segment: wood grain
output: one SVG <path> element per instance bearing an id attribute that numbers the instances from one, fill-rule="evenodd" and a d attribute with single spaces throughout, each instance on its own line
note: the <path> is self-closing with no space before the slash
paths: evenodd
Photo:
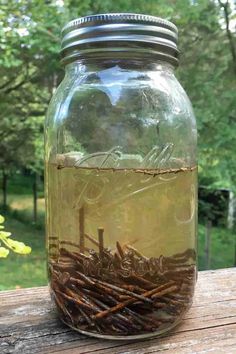
<path id="1" fill-rule="evenodd" d="M 176 329 L 162 337 L 149 340 L 132 342 L 106 341 L 87 337 L 72 331 L 58 320 L 49 296 L 48 287 L 43 287 L 0 292 L 0 354 L 13 353 L 26 354 L 43 353 L 84 354 L 88 353 L 99 354 L 145 354 L 154 353 L 177 354 L 205 353 L 222 354 L 236 354 L 236 268 L 200 272 L 193 305 L 181 323 Z"/>

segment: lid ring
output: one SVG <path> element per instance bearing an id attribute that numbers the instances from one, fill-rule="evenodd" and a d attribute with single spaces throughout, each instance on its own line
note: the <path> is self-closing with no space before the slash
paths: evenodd
<path id="1" fill-rule="evenodd" d="M 104 52 L 111 51 L 118 52 L 112 44 L 108 49 L 107 43 L 121 42 L 126 43 L 126 51 L 127 45 L 132 43 L 130 32 L 132 32 L 133 43 L 139 43 L 140 48 L 149 46 L 151 53 L 155 52 L 156 43 L 161 41 L 167 61 L 172 62 L 171 58 L 174 58 L 174 63 L 178 62 L 178 51 L 177 47 L 178 31 L 176 26 L 169 21 L 158 17 L 143 14 L 125 13 L 109 13 L 107 14 L 101 14 L 82 17 L 71 21 L 62 29 L 62 43 L 61 47 L 62 61 L 65 65 L 67 62 L 67 58 L 71 60 L 71 53 L 76 51 L 80 52 L 81 57 L 83 52 L 85 56 L 89 53 L 89 47 L 95 54 L 97 42 L 100 42 L 99 51 L 101 54 L 101 43 L 104 42 Z M 129 47 L 134 54 L 134 49 L 132 45 Z M 156 54 L 161 52 L 159 47 Z M 101 37 L 101 41 L 98 41 L 98 37 Z M 159 56 L 163 59 L 163 55 Z"/>

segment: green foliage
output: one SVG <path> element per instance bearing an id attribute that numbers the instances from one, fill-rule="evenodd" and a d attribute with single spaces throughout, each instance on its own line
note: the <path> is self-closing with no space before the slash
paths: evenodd
<path id="1" fill-rule="evenodd" d="M 234 249 L 235 231 L 228 230 L 223 228 L 215 228 L 214 226 L 211 230 L 210 263 L 210 269 L 217 269 L 230 267 L 234 267 Z M 205 247 L 205 226 L 200 224 L 199 223 L 198 232 L 198 264 L 199 270 L 206 270 Z"/>
<path id="2" fill-rule="evenodd" d="M 30 219 L 24 223 L 18 221 L 7 213 L 5 225 L 6 225 L 6 229 L 13 231 L 11 232 L 18 235 L 18 240 L 26 244 L 30 244 L 32 248 L 32 252 L 28 255 L 24 257 L 24 256 L 11 252 L 7 258 L 0 262 L 0 270 L 1 274 L 0 283 L 0 290 L 13 289 L 17 287 L 29 287 L 47 285 L 46 260 L 45 244 L 44 235 L 44 231 L 35 229 L 35 226 L 30 223 Z"/>
<path id="3" fill-rule="evenodd" d="M 181 19 L 189 20 L 186 29 L 189 32 L 181 33 L 184 28 L 180 23 L 180 43 L 183 54 L 182 57 L 182 64 L 178 73 L 182 82 L 188 93 L 193 103 L 198 123 L 199 139 L 199 170 L 201 178 L 208 179 L 209 183 L 214 187 L 221 187 L 235 189 L 235 166 L 234 152 L 236 148 L 235 133 L 236 127 L 235 92 L 236 76 L 233 69 L 234 64 L 225 31 L 220 23 L 221 14 L 219 5 L 212 1 L 202 1 L 200 6 L 195 6 L 194 16 L 191 12 Z M 222 17 L 221 22 L 224 21 Z"/>
<path id="4" fill-rule="evenodd" d="M 0 13 L 0 48 L 2 52 L 0 60 L 0 72 L 1 76 L 0 95 L 0 164 L 5 170 L 14 170 L 23 166 L 39 172 L 43 170 L 43 122 L 49 99 L 55 86 L 58 82 L 60 73 L 58 56 L 59 42 L 58 37 L 54 36 L 53 30 L 56 29 L 57 33 L 62 24 L 56 20 L 61 18 L 57 7 L 34 1 L 23 1 L 17 2 L 11 1 L 2 1 Z"/>
<path id="5" fill-rule="evenodd" d="M 3 224 L 5 220 L 3 216 L 0 215 L 0 254 L 0 258 L 5 258 L 7 257 L 9 253 L 9 249 L 16 253 L 24 255 L 28 254 L 31 252 L 31 248 L 28 246 L 27 246 L 22 242 L 17 241 L 10 238 L 11 234 L 10 232 L 3 231 L 4 227 L 2 224 Z M 7 246 L 7 248 L 2 246 L 3 245 Z"/>
<path id="6" fill-rule="evenodd" d="M 24 198 L 25 194 L 32 198 L 31 193 L 32 195 L 32 185 L 34 181 L 33 175 L 27 171 L 28 172 L 27 174 L 19 172 L 15 173 L 10 176 L 8 186 L 9 200 L 10 202 L 10 195 L 13 195 Z M 42 183 L 38 183 L 38 191 L 41 195 L 43 192 L 43 181 L 40 182 Z M 0 177 L 0 186 L 2 182 L 1 176 Z M 0 199 L 0 205 L 1 203 L 1 197 Z"/>
<path id="7" fill-rule="evenodd" d="M 236 162 L 234 155 L 236 148 L 236 125 L 235 92 L 236 77 L 234 69 L 235 65 L 224 25 L 225 21 L 223 9 L 218 2 L 211 0 L 192 1 L 186 0 L 181 1 L 169 0 L 118 0 L 114 2 L 107 0 L 66 0 L 62 2 L 53 0 L 49 1 L 23 0 L 19 2 L 3 0 L 0 11 L 0 49 L 2 53 L 0 60 L 1 83 L 0 88 L 0 166 L 7 171 L 26 166 L 34 171 L 42 173 L 43 165 L 43 140 L 42 135 L 45 112 L 51 95 L 63 76 L 63 72 L 59 62 L 60 34 L 61 29 L 66 22 L 77 17 L 96 13 L 113 12 L 138 12 L 165 17 L 175 22 L 179 29 L 179 42 L 181 54 L 181 64 L 177 73 L 193 103 L 198 123 L 199 137 L 199 169 L 201 177 L 209 180 L 211 186 L 235 189 L 234 182 L 236 175 Z M 234 17 L 233 4 L 232 9 L 228 6 L 229 19 Z"/>

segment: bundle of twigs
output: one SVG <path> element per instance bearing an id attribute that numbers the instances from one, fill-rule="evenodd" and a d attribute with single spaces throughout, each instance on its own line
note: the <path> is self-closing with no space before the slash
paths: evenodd
<path id="1" fill-rule="evenodd" d="M 52 293 L 63 321 L 74 327 L 85 331 L 111 335 L 132 335 L 156 331 L 171 325 L 179 318 L 190 305 L 195 282 L 195 250 L 189 249 L 182 253 L 176 254 L 170 257 L 147 258 L 130 245 L 121 245 L 117 242 L 116 249 L 112 251 L 104 247 L 103 240 L 103 228 L 98 228 L 98 241 L 93 237 L 84 233 L 83 237 L 89 239 L 98 250 L 84 248 L 84 240 L 78 245 L 65 241 L 60 242 L 58 259 L 50 261 L 51 285 Z M 73 246 L 77 247 L 76 251 L 70 251 Z"/>

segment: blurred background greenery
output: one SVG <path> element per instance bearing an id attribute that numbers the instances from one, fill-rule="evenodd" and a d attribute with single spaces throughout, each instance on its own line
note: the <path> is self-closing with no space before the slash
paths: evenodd
<path id="1" fill-rule="evenodd" d="M 180 67 L 177 71 L 177 76 L 189 95 L 193 105 L 197 119 L 199 135 L 199 222 L 199 269 L 231 267 L 236 265 L 236 229 L 235 225 L 236 203 L 236 160 L 235 156 L 236 146 L 236 34 L 235 30 L 236 18 L 236 3 L 232 0 L 183 0 L 179 1 L 171 0 L 44 0 L 2 0 L 0 11 L 0 153 L 0 184 L 1 188 L 0 211 L 6 218 L 6 227 L 18 239 L 32 246 L 32 253 L 28 256 L 18 256 L 13 254 L 0 262 L 0 290 L 18 287 L 28 287 L 46 284 L 46 254 L 44 248 L 44 212 L 43 173 L 43 123 L 47 106 L 51 96 L 63 77 L 63 72 L 59 55 L 61 29 L 66 22 L 77 17 L 98 13 L 111 12 L 133 12 L 150 14 L 166 18 L 174 22 L 179 27 L 179 45 L 181 53 Z"/>

